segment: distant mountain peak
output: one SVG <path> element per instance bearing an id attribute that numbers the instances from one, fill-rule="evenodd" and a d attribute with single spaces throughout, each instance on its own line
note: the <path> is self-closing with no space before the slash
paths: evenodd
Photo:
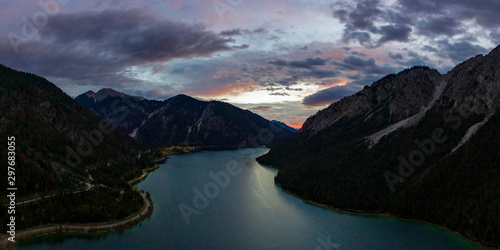
<path id="1" fill-rule="evenodd" d="M 247 110 L 243 110 L 228 103 L 216 101 L 202 101 L 184 94 L 180 94 L 163 101 L 157 101 L 134 97 L 109 89 L 102 89 L 93 96 L 81 95 L 75 99 L 101 117 L 111 121 L 117 121 L 114 125 L 124 132 L 146 144 L 162 146 L 183 145 L 212 146 L 228 146 L 235 147 L 246 141 L 251 136 L 258 137 L 261 130 L 270 126 L 269 121 Z M 123 95 L 131 100 L 132 105 L 128 107 L 129 115 L 120 121 L 121 113 L 112 112 L 112 103 Z M 266 145 L 279 142 L 296 131 L 282 123 L 282 130 L 275 133 L 270 141 L 261 141 Z M 111 97 L 97 97 L 99 95 Z"/>
<path id="2" fill-rule="evenodd" d="M 88 97 L 93 97 L 96 93 L 94 91 L 90 90 L 84 93 L 84 95 Z"/>
<path id="3" fill-rule="evenodd" d="M 178 94 L 168 99 L 172 99 L 173 101 L 173 99 L 186 100 L 186 99 L 189 100 L 197 100 L 197 99 L 192 97 L 185 94 Z"/>
<path id="4" fill-rule="evenodd" d="M 294 133 L 298 131 L 298 129 L 292 127 L 283 122 L 275 120 L 271 120 L 272 123 L 290 132 Z"/>
<path id="5" fill-rule="evenodd" d="M 165 100 L 165 102 L 173 104 L 189 105 L 193 105 L 200 104 L 201 102 L 205 103 L 205 101 L 199 100 L 190 96 L 183 94 L 178 94 Z"/>
<path id="6" fill-rule="evenodd" d="M 104 100 L 106 97 L 110 96 L 114 97 L 121 96 L 126 96 L 126 94 L 122 93 L 110 88 L 104 88 L 100 90 L 93 96 L 99 101 L 100 101 Z"/>

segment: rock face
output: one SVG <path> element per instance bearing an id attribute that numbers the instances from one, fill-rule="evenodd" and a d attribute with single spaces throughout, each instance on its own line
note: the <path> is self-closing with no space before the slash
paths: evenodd
<path id="1" fill-rule="evenodd" d="M 269 145 L 283 140 L 293 133 L 293 132 L 276 125 L 258 115 L 247 110 L 243 110 L 227 103 L 215 101 L 208 102 L 195 99 L 185 95 L 178 95 L 162 102 L 147 100 L 143 98 L 130 96 L 114 91 L 105 91 L 112 94 L 100 99 L 96 98 L 102 90 L 97 93 L 88 92 L 79 96 L 75 99 L 98 115 L 109 120 L 121 130 L 147 144 L 158 146 L 202 146 L 225 147 L 236 147 L 242 145 Z M 253 142 L 249 142 L 247 138 L 257 138 Z"/>
<path id="2" fill-rule="evenodd" d="M 397 74 L 389 75 L 376 82 L 353 95 L 348 96 L 313 115 L 307 119 L 299 133 L 308 138 L 343 118 L 357 118 L 357 124 L 361 123 L 368 124 L 377 129 L 381 129 L 378 125 L 387 126 L 402 121 L 430 108 L 438 101 L 437 106 L 453 105 L 453 107 L 466 112 L 472 111 L 477 114 L 488 115 L 500 108 L 500 86 L 498 77 L 500 71 L 499 64 L 500 45 L 486 56 L 478 55 L 458 65 L 445 75 L 427 67 L 413 67 Z"/>
<path id="3" fill-rule="evenodd" d="M 142 97 L 126 95 L 126 94 L 110 89 L 102 89 L 96 93 L 92 91 L 89 91 L 76 97 L 75 100 L 100 117 L 105 118 L 121 130 L 127 134 L 133 134 L 135 129 L 141 126 L 142 124 L 152 112 L 159 108 L 162 102 L 153 100 L 147 100 Z"/>
<path id="4" fill-rule="evenodd" d="M 424 67 L 415 67 L 397 74 L 389 75 L 351 96 L 346 97 L 339 101 L 320 111 L 315 115 L 308 118 L 299 132 L 311 136 L 331 125 L 342 118 L 350 118 L 357 117 L 365 123 L 375 120 L 379 123 L 391 124 L 409 117 L 421 111 L 421 108 L 427 106 L 432 100 L 437 88 L 442 80 L 442 76 L 435 70 Z"/>
<path id="5" fill-rule="evenodd" d="M 276 167 L 279 171 L 274 181 L 281 187 L 302 197 L 342 209 L 386 213 L 401 217 L 418 219 L 445 226 L 466 236 L 492 246 L 500 247 L 500 46 L 486 55 L 478 55 L 460 64 L 444 75 L 425 67 L 415 67 L 394 75 L 389 75 L 353 95 L 332 104 L 308 119 L 300 130 L 285 141 L 275 146 L 265 155 L 258 158 L 259 162 Z"/>
<path id="6" fill-rule="evenodd" d="M 467 110 L 480 114 L 488 114 L 494 112 L 499 109 L 500 105 L 500 46 L 495 49 L 485 56 L 480 55 L 476 56 L 457 66 L 444 76 L 447 83 L 447 88 L 443 95 L 443 99 L 448 100 L 453 103 L 453 107 L 462 111 Z"/>

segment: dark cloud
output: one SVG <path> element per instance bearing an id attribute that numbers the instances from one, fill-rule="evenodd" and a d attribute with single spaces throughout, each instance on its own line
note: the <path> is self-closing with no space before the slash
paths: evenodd
<path id="1" fill-rule="evenodd" d="M 354 5 L 350 4 L 345 4 L 335 5 L 333 13 L 333 16 L 337 18 L 343 23 L 345 23 L 345 28 L 343 34 L 343 39 L 346 43 L 352 40 L 358 41 L 362 45 L 369 47 L 376 47 L 391 41 L 408 41 L 408 37 L 413 29 L 405 23 L 410 20 L 402 15 L 394 11 L 383 10 L 379 0 L 363 0 L 358 2 Z M 380 37 L 376 43 L 372 39 L 372 34 L 379 35 Z M 382 21 L 389 24 L 382 25 L 376 24 L 376 21 Z"/>
<path id="2" fill-rule="evenodd" d="M 353 74 L 355 75 L 350 75 L 346 76 L 350 79 L 355 80 L 361 79 L 362 76 L 359 74 Z"/>
<path id="3" fill-rule="evenodd" d="M 354 56 L 347 56 L 341 61 L 345 64 L 342 65 L 345 66 L 351 69 L 359 69 L 364 68 L 375 67 L 376 65 L 376 63 L 375 58 L 372 57 L 366 60 L 360 57 Z"/>
<path id="4" fill-rule="evenodd" d="M 331 63 L 336 66 L 337 66 L 336 70 L 341 71 L 358 71 L 358 73 L 364 76 L 369 75 L 379 75 L 379 77 L 392 73 L 396 72 L 400 69 L 387 64 L 377 64 L 375 58 L 364 59 L 360 57 L 350 55 L 345 57 L 342 61 L 332 61 Z"/>
<path id="5" fill-rule="evenodd" d="M 364 53 L 356 51 L 353 51 L 349 53 L 351 54 L 351 55 L 363 57 L 368 56 Z"/>
<path id="6" fill-rule="evenodd" d="M 287 61 L 282 59 L 278 59 L 267 62 L 270 64 L 282 67 L 282 66 L 286 66 L 294 68 L 297 68 L 312 69 L 313 66 L 321 66 L 325 65 L 328 61 L 328 59 L 324 59 L 319 57 L 314 57 L 316 58 L 308 58 L 304 60 Z"/>
<path id="7" fill-rule="evenodd" d="M 461 23 L 453 18 L 446 16 L 441 16 L 436 18 L 426 18 L 421 20 L 417 23 L 418 33 L 422 35 L 429 36 L 433 37 L 437 35 L 443 35 L 452 36 L 459 33 L 463 32 L 461 28 Z"/>
<path id="8" fill-rule="evenodd" d="M 444 9 L 441 4 L 441 1 L 437 1 L 413 0 L 398 0 L 398 2 L 403 12 L 410 13 L 418 12 L 422 12 L 431 14 L 438 13 L 442 10 Z"/>
<path id="9" fill-rule="evenodd" d="M 277 80 L 273 82 L 277 85 L 284 86 L 288 86 L 286 87 L 297 84 L 297 82 L 296 82 L 298 78 L 299 77 L 291 77 L 287 78 L 281 80 Z"/>
<path id="10" fill-rule="evenodd" d="M 285 92 L 271 92 L 273 93 L 269 93 L 269 95 L 278 96 L 289 96 L 291 95 Z"/>
<path id="11" fill-rule="evenodd" d="M 278 59 L 270 61 L 267 63 L 277 66 L 279 70 L 284 67 L 289 67 L 288 75 L 292 78 L 287 79 L 283 82 L 277 81 L 275 82 L 281 85 L 286 84 L 290 84 L 291 82 L 295 84 L 297 80 L 309 77 L 318 78 L 326 78 L 338 76 L 341 73 L 332 69 L 323 69 L 316 66 L 324 66 L 331 61 L 331 58 L 324 59 L 319 57 L 309 58 L 303 60 L 287 61 L 282 59 Z"/>
<path id="12" fill-rule="evenodd" d="M 354 56 L 347 56 L 341 61 L 343 62 L 338 62 L 337 64 L 345 69 L 354 70 L 362 70 L 368 68 L 376 67 L 376 60 L 373 58 L 366 59 L 366 60 L 362 58 Z"/>
<path id="13" fill-rule="evenodd" d="M 352 30 L 358 29 L 359 30 L 374 30 L 375 28 L 374 22 L 380 15 L 383 11 L 379 8 L 380 0 L 365 0 L 363 1 L 359 1 L 353 6 L 342 6 L 341 4 L 339 9 L 335 9 L 333 12 L 334 17 L 338 18 L 341 22 L 346 23 L 347 29 Z"/>
<path id="14" fill-rule="evenodd" d="M 18 68 L 47 77 L 68 79 L 82 85 L 106 85 L 110 87 L 117 87 L 129 85 L 140 85 L 140 81 L 128 78 L 125 69 L 131 66 L 146 66 L 150 64 L 165 62 L 177 58 L 188 58 L 209 56 L 217 52 L 248 48 L 248 45 L 235 46 L 230 44 L 234 40 L 222 37 L 206 29 L 203 25 L 195 24 L 188 24 L 166 20 L 160 20 L 140 10 L 119 10 L 115 9 L 101 12 L 80 12 L 68 14 L 56 14 L 50 17 L 50 21 L 40 32 L 41 39 L 31 40 L 20 47 L 19 53 L 15 53 L 7 43 L 0 43 L 0 51 L 2 55 L 0 62 Z"/>
<path id="15" fill-rule="evenodd" d="M 464 61 L 473 56 L 487 52 L 485 48 L 481 46 L 472 44 L 466 41 L 451 43 L 446 39 L 444 40 L 438 41 L 439 53 L 438 55 L 444 57 L 448 58 L 456 62 L 460 62 Z"/>
<path id="16" fill-rule="evenodd" d="M 246 29 L 241 30 L 243 29 L 236 28 L 238 29 L 225 30 L 220 32 L 219 35 L 222 36 L 237 36 L 253 34 L 263 34 L 268 33 L 268 30 L 264 28 L 260 28 L 252 30 Z"/>
<path id="17" fill-rule="evenodd" d="M 238 49 L 246 49 L 250 47 L 250 45 L 246 44 L 241 44 L 243 45 L 236 46 L 232 46 L 233 48 Z"/>
<path id="18" fill-rule="evenodd" d="M 286 85 L 285 90 L 290 91 L 303 91 L 303 89 L 301 88 L 294 88 L 287 86 Z"/>
<path id="19" fill-rule="evenodd" d="M 325 64 L 329 61 L 327 59 L 319 58 L 321 57 L 317 57 L 315 58 L 308 58 L 304 60 L 291 61 L 286 64 L 290 66 L 290 67 L 299 68 L 311 69 L 313 65 L 314 66 L 320 66 L 327 65 Z"/>
<path id="20" fill-rule="evenodd" d="M 270 86 L 272 87 L 268 87 L 264 90 L 271 92 L 274 92 L 279 91 L 284 89 L 280 87 L 276 87 Z"/>
<path id="21" fill-rule="evenodd" d="M 401 60 L 403 59 L 403 55 L 399 53 L 395 53 L 389 52 L 388 55 L 391 59 L 396 60 Z"/>
<path id="22" fill-rule="evenodd" d="M 269 31 L 267 29 L 263 28 L 259 28 L 254 30 L 250 33 L 266 33 Z"/>
<path id="23" fill-rule="evenodd" d="M 387 25 L 380 27 L 379 31 L 378 32 L 381 36 L 381 37 L 378 41 L 378 45 L 381 45 L 387 42 L 391 41 L 395 41 L 404 42 L 408 41 L 409 36 L 412 30 L 412 28 L 406 25 L 402 25 L 398 24 L 399 25 Z"/>
<path id="24" fill-rule="evenodd" d="M 498 15 L 498 9 L 500 9 L 500 1 L 482 0 L 468 1 L 470 0 L 442 0 L 438 1 L 432 0 L 399 0 L 398 3 L 399 7 L 406 13 L 411 13 L 417 16 L 422 14 L 429 15 L 435 15 L 439 14 L 445 16 L 449 16 L 455 18 L 456 23 L 465 20 L 473 20 L 481 26 L 488 28 L 498 27 L 498 23 L 500 23 L 500 15 Z"/>
<path id="25" fill-rule="evenodd" d="M 408 42 L 412 34 L 416 34 L 426 37 L 429 41 L 435 42 L 435 36 L 461 36 L 461 41 L 474 42 L 477 36 L 472 30 L 465 29 L 465 22 L 469 27 L 471 22 L 488 31 L 493 29 L 497 29 L 500 22 L 500 16 L 497 11 L 500 7 L 500 1 L 480 0 L 476 1 L 462 0 L 399 0 L 390 4 L 376 0 L 360 0 L 351 2 L 345 1 L 337 3 L 332 7 L 333 16 L 345 25 L 342 37 L 344 42 L 357 42 L 362 45 L 369 48 L 379 47 L 388 42 Z M 490 37 L 496 43 L 500 42 L 494 32 Z"/>
<path id="26" fill-rule="evenodd" d="M 489 33 L 489 37 L 492 41 L 493 43 L 497 45 L 500 44 L 500 30 L 494 30 Z"/>
<path id="27" fill-rule="evenodd" d="M 277 36 L 273 35 L 271 36 L 270 36 L 266 39 L 269 40 L 277 40 L 281 39 Z"/>
<path id="28" fill-rule="evenodd" d="M 402 12 L 398 11 L 397 9 L 393 9 L 392 6 L 386 7 L 388 6 L 384 6 L 384 15 L 382 19 L 387 22 L 394 25 L 409 25 L 413 22 L 415 18 L 410 14 L 412 13 Z"/>
<path id="29" fill-rule="evenodd" d="M 331 70 L 314 67 L 311 70 L 311 75 L 317 78 L 329 78 L 338 76 L 341 74 L 340 72 L 335 70 Z"/>
<path id="30" fill-rule="evenodd" d="M 406 68 L 410 68 L 414 66 L 427 66 L 434 67 L 434 66 L 431 62 L 427 56 L 423 56 L 415 52 L 411 51 L 409 51 L 406 56 L 404 61 L 402 55 L 400 59 L 396 60 L 397 63 L 405 67 Z"/>
<path id="31" fill-rule="evenodd" d="M 201 25 L 192 25 L 166 20 L 160 21 L 138 10 L 109 10 L 102 12 L 89 12 L 65 14 L 61 14 L 54 16 L 43 31 L 44 38 L 52 39 L 56 43 L 67 45 L 83 44 L 88 43 L 95 53 L 105 53 L 140 61 L 166 61 L 175 58 L 190 58 L 200 56 L 206 56 L 216 52 L 232 50 L 233 46 L 226 44 L 235 40 L 225 38 L 221 38 Z"/>
<path id="32" fill-rule="evenodd" d="M 274 107 L 270 106 L 256 106 L 254 107 L 248 108 L 249 110 L 254 111 L 262 111 L 266 112 L 271 110 Z"/>
<path id="33" fill-rule="evenodd" d="M 422 50 L 432 52 L 436 52 L 440 51 L 436 48 L 428 45 L 426 45 L 422 47 Z"/>
<path id="34" fill-rule="evenodd" d="M 287 65 L 287 61 L 282 59 L 277 59 L 275 60 L 269 61 L 268 64 L 270 64 L 278 66 L 285 66 Z"/>
<path id="35" fill-rule="evenodd" d="M 304 98 L 302 104 L 309 107 L 325 106 L 337 101 L 344 97 L 355 93 L 362 88 L 356 85 L 352 86 L 349 84 L 345 84 L 347 85 L 335 86 L 331 87 L 317 92 Z"/>
<path id="36" fill-rule="evenodd" d="M 349 42 L 352 40 L 358 41 L 361 45 L 365 45 L 370 44 L 371 40 L 371 36 L 370 33 L 361 31 L 352 31 L 345 29 L 343 34 L 343 38 L 344 42 Z"/>
<path id="37" fill-rule="evenodd" d="M 224 36 L 234 36 L 241 35 L 241 29 L 234 29 L 230 30 L 226 30 L 219 33 L 219 35 Z"/>

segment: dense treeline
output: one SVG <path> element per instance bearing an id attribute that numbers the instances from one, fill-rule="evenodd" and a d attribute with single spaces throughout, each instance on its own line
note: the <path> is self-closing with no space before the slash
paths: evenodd
<path id="1" fill-rule="evenodd" d="M 257 159 L 262 163 L 275 166 L 280 169 L 275 181 L 285 189 L 297 194 L 304 198 L 343 209 L 387 213 L 402 217 L 415 218 L 445 226 L 484 243 L 500 245 L 500 126 L 500 112 L 495 115 L 463 146 L 453 153 L 449 153 L 459 142 L 469 127 L 485 118 L 471 114 L 452 113 L 447 116 L 461 119 L 445 119 L 439 107 L 428 111 L 425 117 L 415 126 L 404 128 L 384 137 L 378 144 L 370 148 L 364 138 L 377 130 L 370 128 L 378 125 L 369 123 L 360 124 L 358 118 L 345 119 L 322 131 L 314 137 L 306 138 L 300 134 L 275 147 L 268 154 Z M 399 168 L 403 156 L 407 161 L 417 151 L 423 152 L 423 162 L 414 166 L 414 170 L 403 167 L 401 172 Z M 423 143 L 435 133 L 436 129 L 441 129 L 438 138 L 445 139 L 442 143 L 434 142 L 434 147 Z M 423 150 L 414 140 L 424 145 Z M 419 158 L 414 156 L 413 161 L 418 163 Z M 386 176 L 387 171 L 395 175 Z M 394 192 L 389 184 L 393 184 Z"/>
<path id="2" fill-rule="evenodd" d="M 16 225 L 16 229 L 21 229 L 48 224 L 83 223 L 101 222 L 105 221 L 122 219 L 139 210 L 143 205 L 143 200 L 139 193 L 128 190 L 125 193 L 125 189 L 131 187 L 124 187 L 122 195 L 121 190 L 104 188 L 100 187 L 90 191 L 72 194 L 61 194 L 55 197 L 41 200 L 17 206 L 18 219 Z M 2 225 L 2 230 L 6 231 L 5 225 Z"/>
<path id="3" fill-rule="evenodd" d="M 102 184 L 114 190 L 124 190 L 124 197 L 136 197 L 139 195 L 128 187 L 126 181 L 142 174 L 142 169 L 153 166 L 155 158 L 159 158 L 159 153 L 139 143 L 117 129 L 110 126 L 45 79 L 32 74 L 16 71 L 0 65 L 0 139 L 2 145 L 6 145 L 8 136 L 15 136 L 16 147 L 15 186 L 17 190 L 16 197 L 18 201 L 32 198 L 84 189 L 87 183 Z M 95 211 L 110 211 L 114 204 L 121 215 L 134 209 L 125 209 L 112 202 L 106 203 L 97 200 L 106 200 L 105 195 L 111 195 L 111 191 L 92 196 L 90 191 L 77 195 L 71 201 L 66 197 L 22 207 L 16 214 L 18 218 L 37 218 L 24 221 L 23 226 L 37 225 L 41 222 L 49 222 L 52 216 L 57 217 L 58 209 L 54 202 L 63 206 L 68 215 L 60 218 L 68 221 L 86 219 L 81 209 L 86 203 Z M 1 170 L 0 175 L 2 186 L 0 193 L 2 209 L 0 221 L 7 221 L 5 205 L 7 185 L 7 147 L 1 146 L 0 151 Z M 133 208 L 137 207 L 132 198 L 122 200 Z M 96 218 L 107 220 L 101 212 Z M 110 219 L 119 216 L 108 213 Z M 71 217 L 71 214 L 78 214 L 82 216 Z M 97 199 L 93 203 L 90 199 Z"/>

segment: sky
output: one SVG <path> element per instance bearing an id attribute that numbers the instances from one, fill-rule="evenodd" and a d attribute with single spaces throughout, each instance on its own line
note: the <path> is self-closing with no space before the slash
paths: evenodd
<path id="1" fill-rule="evenodd" d="M 90 90 L 96 91 L 102 88 L 112 88 L 118 91 L 151 99 L 163 100 L 182 93 L 204 100 L 220 100 L 254 112 L 266 118 L 282 121 L 298 129 L 309 116 L 346 96 L 352 94 L 386 75 L 417 65 L 425 65 L 445 73 L 458 63 L 478 54 L 484 54 L 500 44 L 500 1 L 486 0 L 363 0 L 356 1 L 252 0 L 161 1 L 153 0 L 135 1 L 119 0 L 0 0 L 0 63 L 12 68 L 43 76 L 73 97 Z"/>

